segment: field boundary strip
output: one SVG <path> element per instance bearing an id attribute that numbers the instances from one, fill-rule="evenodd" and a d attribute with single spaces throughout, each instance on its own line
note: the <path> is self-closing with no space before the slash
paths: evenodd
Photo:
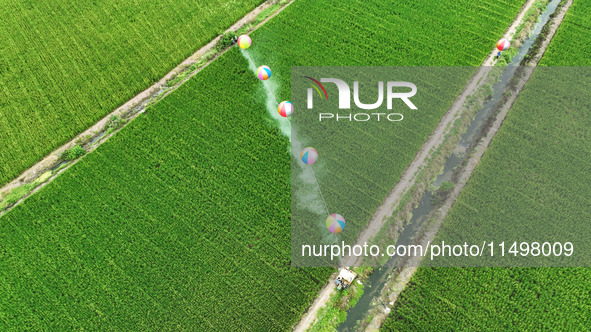
<path id="1" fill-rule="evenodd" d="M 519 81 L 516 89 L 516 93 L 511 94 L 501 107 L 494 121 L 486 131 L 486 133 L 472 151 L 472 155 L 467 161 L 466 165 L 462 171 L 452 191 L 445 201 L 443 205 L 431 219 L 430 227 L 427 233 L 423 235 L 420 241 L 422 246 L 433 241 L 439 230 L 443 224 L 448 213 L 464 187 L 467 183 L 506 117 L 523 88 L 529 80 L 546 49 L 563 20 L 566 13 L 572 4 L 573 0 L 568 0 L 559 10 L 561 11 L 549 22 L 551 29 L 547 35 L 543 36 L 544 40 L 537 52 L 528 63 L 528 67 L 524 67 L 523 76 Z M 388 296 L 388 309 L 383 314 L 374 316 L 371 321 L 366 330 L 371 331 L 378 330 L 386 319 L 387 315 L 397 300 L 399 296 L 411 279 L 418 267 L 421 257 L 415 257 L 411 263 L 406 266 L 402 266 L 399 273 L 392 286 L 385 288 L 393 290 Z"/>
<path id="2" fill-rule="evenodd" d="M 382 204 L 376 211 L 367 226 L 358 237 L 357 244 L 368 242 L 380 231 L 399 205 L 402 199 L 414 186 L 419 174 L 425 167 L 427 162 L 443 143 L 444 138 L 452 128 L 452 124 L 461 117 L 463 106 L 468 97 L 477 91 L 490 68 L 496 61 L 496 49 L 493 49 L 475 74 L 468 82 L 465 88 L 443 117 L 427 140 L 419 150 L 410 165 L 406 168 L 397 184 L 384 200 Z M 318 310 L 323 307 L 334 293 L 333 281 L 338 274 L 335 273 L 324 288 L 320 291 L 317 297 L 300 321 L 294 326 L 293 331 L 305 331 L 311 327 L 315 321 Z M 501 37 L 511 41 L 525 16 L 536 0 L 528 0 L 523 6 L 512 23 Z M 345 257 L 345 266 L 360 266 L 359 257 Z"/>
<path id="3" fill-rule="evenodd" d="M 120 106 L 83 132 L 53 151 L 34 165 L 0 188 L 0 200 L 8 195 L 13 189 L 33 183 L 42 177 L 43 181 L 21 197 L 18 201 L 0 212 L 0 216 L 6 213 L 47 184 L 64 171 L 77 162 L 80 158 L 74 159 L 63 167 L 57 168 L 60 163 L 60 156 L 67 150 L 78 145 L 81 140 L 91 141 L 83 146 L 87 153 L 91 152 L 132 121 L 140 114 L 144 112 L 151 104 L 160 100 L 175 90 L 232 47 L 223 49 L 196 69 L 190 67 L 206 57 L 207 53 L 214 51 L 216 46 L 226 33 L 230 33 L 246 27 L 255 21 L 266 10 L 275 5 L 279 6 L 276 10 L 257 24 L 248 30 L 248 33 L 253 32 L 282 11 L 296 0 L 285 1 L 269 0 L 263 3 L 247 14 L 207 44 L 195 52 L 178 65 L 157 82 Z M 109 131 L 109 121 L 113 116 L 124 118 L 126 122 L 119 128 Z M 171 86 L 167 84 L 184 73 L 186 75 Z M 57 169 L 50 177 L 46 178 L 42 174 Z"/>

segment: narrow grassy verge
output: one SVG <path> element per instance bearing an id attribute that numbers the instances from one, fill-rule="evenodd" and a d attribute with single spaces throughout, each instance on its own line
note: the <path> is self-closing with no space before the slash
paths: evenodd
<path id="1" fill-rule="evenodd" d="M 21 199 L 28 194 L 39 185 L 46 182 L 54 173 L 54 171 L 47 171 L 34 181 L 32 182 L 13 189 L 5 196 L 1 197 L 0 202 L 0 211 L 6 210 L 8 208 L 14 205 Z"/>
<path id="2" fill-rule="evenodd" d="M 526 13 L 522 21 L 517 28 L 513 40 L 522 43 L 528 37 L 532 27 L 534 23 L 539 21 L 539 17 L 545 10 L 550 0 L 537 0 L 530 8 Z"/>
<path id="3" fill-rule="evenodd" d="M 351 268 L 358 276 L 351 286 L 346 290 L 335 292 L 331 297 L 328 303 L 324 307 L 319 310 L 317 317 L 317 322 L 306 331 L 315 332 L 322 332 L 335 331 L 338 326 L 346 320 L 348 310 L 356 305 L 364 292 L 364 283 L 372 272 L 372 268 L 368 267 Z"/>

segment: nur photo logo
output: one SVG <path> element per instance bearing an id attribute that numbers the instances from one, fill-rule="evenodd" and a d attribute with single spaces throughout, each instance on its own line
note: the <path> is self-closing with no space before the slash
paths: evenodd
<path id="1" fill-rule="evenodd" d="M 365 110 L 376 110 L 382 108 L 386 99 L 386 110 L 393 110 L 394 100 L 399 99 L 410 109 L 415 110 L 419 108 L 409 99 L 417 94 L 417 87 L 414 83 L 402 81 L 377 81 L 377 91 L 365 88 L 362 94 L 359 81 L 353 81 L 353 88 L 344 80 L 337 78 L 321 78 L 318 80 L 309 76 L 302 76 L 314 83 L 307 90 L 307 109 L 314 109 L 314 98 L 320 98 L 319 100 L 329 100 L 325 86 L 321 83 L 331 83 L 336 86 L 338 94 L 338 110 L 352 110 L 351 93 L 353 96 L 353 103 L 356 109 Z M 342 120 L 357 121 L 364 122 L 373 119 L 380 121 L 384 119 L 395 122 L 403 120 L 404 116 L 400 113 L 365 113 L 361 112 L 345 114 L 321 112 L 318 117 L 319 121 L 334 119 L 337 121 Z M 372 103 L 365 103 L 361 101 L 361 96 L 365 100 L 370 100 L 376 97 L 377 93 L 377 100 Z"/>

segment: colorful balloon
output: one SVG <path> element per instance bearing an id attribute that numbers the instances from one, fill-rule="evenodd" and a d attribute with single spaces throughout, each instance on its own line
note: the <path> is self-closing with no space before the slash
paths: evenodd
<path id="1" fill-rule="evenodd" d="M 288 117 L 293 113 L 294 109 L 293 104 L 289 101 L 282 101 L 278 106 L 278 113 L 283 117 Z"/>
<path id="2" fill-rule="evenodd" d="M 326 220 L 326 226 L 329 231 L 335 234 L 342 232 L 345 228 L 346 223 L 344 217 L 339 214 L 331 214 Z"/>
<path id="3" fill-rule="evenodd" d="M 509 40 L 502 38 L 504 39 L 500 39 L 497 43 L 496 46 L 499 51 L 504 51 L 510 48 L 510 44 Z"/>
<path id="4" fill-rule="evenodd" d="M 301 159 L 305 164 L 309 165 L 313 165 L 316 161 L 318 157 L 318 153 L 315 149 L 311 147 L 304 148 L 301 154 Z"/>
<path id="5" fill-rule="evenodd" d="M 260 80 L 266 80 L 270 78 L 271 76 L 271 71 L 269 67 L 264 65 L 262 66 L 260 66 L 257 70 L 257 75 Z"/>
<path id="6" fill-rule="evenodd" d="M 250 47 L 252 42 L 250 37 L 247 35 L 241 35 L 240 37 L 239 35 L 237 42 L 238 46 L 242 49 L 246 49 Z"/>

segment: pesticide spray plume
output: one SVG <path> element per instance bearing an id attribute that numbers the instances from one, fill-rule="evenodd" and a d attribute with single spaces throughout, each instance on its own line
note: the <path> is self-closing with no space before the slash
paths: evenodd
<path id="1" fill-rule="evenodd" d="M 313 170 L 302 163 L 298 162 L 301 170 L 299 177 L 303 185 L 296 193 L 297 197 L 298 205 L 303 208 L 320 216 L 324 216 L 327 212 L 322 204 L 323 200 L 319 188 L 314 188 L 317 184 Z M 281 116 L 277 111 L 277 107 L 279 103 L 275 96 L 279 87 L 274 81 L 262 80 L 266 95 L 266 106 L 269 114 L 280 130 L 282 134 L 289 138 L 290 142 L 292 141 L 292 130 L 290 120 Z M 256 75 L 258 68 L 247 50 L 241 49 L 240 52 L 248 61 L 250 70 Z M 296 160 L 299 160 L 300 149 L 291 149 L 292 154 Z M 294 143 L 299 146 L 297 139 Z"/>
<path id="2" fill-rule="evenodd" d="M 284 119 L 277 111 L 277 107 L 280 102 L 275 97 L 279 87 L 274 81 L 266 80 L 262 82 L 265 89 L 266 97 L 266 107 L 269 114 L 274 121 L 277 125 L 283 135 L 286 136 L 291 142 L 291 129 L 289 119 Z M 243 56 L 248 60 L 249 64 L 249 69 L 256 75 L 257 71 L 257 67 L 247 50 L 241 49 L 240 51 Z"/>
<path id="3" fill-rule="evenodd" d="M 302 208 L 319 216 L 319 222 L 317 226 L 323 232 L 322 241 L 325 243 L 337 243 L 338 241 L 336 234 L 324 234 L 325 228 L 323 221 L 330 213 L 320 187 L 313 168 L 302 163 L 298 162 L 301 171 L 299 175 L 299 179 L 302 184 L 295 193 L 298 208 Z M 296 160 L 300 160 L 300 154 L 302 147 L 295 134 L 291 125 L 290 119 L 282 117 L 278 112 L 277 108 L 280 102 L 275 96 L 280 88 L 275 81 L 262 80 L 266 96 L 266 107 L 269 114 L 280 130 L 281 133 L 288 138 L 290 142 L 294 143 L 297 148 L 293 149 L 289 148 L 291 153 Z M 250 70 L 256 77 L 258 68 L 248 51 L 244 49 L 240 49 L 241 54 L 248 60 Z M 341 257 L 339 257 L 340 262 L 342 263 Z"/>
<path id="4" fill-rule="evenodd" d="M 297 204 L 299 208 L 303 208 L 320 216 L 326 216 L 325 207 L 322 202 L 319 191 L 316 187 L 316 183 L 313 175 L 311 169 L 300 164 L 301 171 L 298 177 L 302 184 L 297 190 L 296 194 L 298 199 L 297 200 Z M 293 157 L 298 157 L 296 152 Z"/>

